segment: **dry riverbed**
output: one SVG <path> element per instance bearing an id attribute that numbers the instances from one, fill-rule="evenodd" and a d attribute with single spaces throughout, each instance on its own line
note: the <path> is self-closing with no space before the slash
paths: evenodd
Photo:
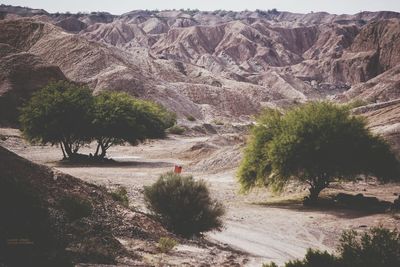
<path id="1" fill-rule="evenodd" d="M 149 142 L 136 146 L 118 146 L 110 148 L 108 156 L 116 160 L 117 164 L 107 164 L 103 166 L 63 165 L 59 163 L 61 152 L 58 147 L 42 146 L 32 146 L 23 141 L 18 130 L 4 128 L 0 130 L 0 134 L 7 137 L 0 141 L 0 145 L 32 161 L 54 167 L 59 170 L 90 182 L 112 188 L 124 185 L 128 190 L 131 202 L 136 208 L 146 211 L 143 202 L 143 186 L 152 184 L 162 173 L 173 170 L 175 164 L 183 165 L 183 174 L 192 174 L 195 178 L 204 179 L 209 183 L 213 195 L 226 205 L 225 230 L 207 234 L 207 239 L 214 244 L 232 248 L 244 253 L 236 253 L 241 265 L 252 266 L 261 266 L 262 262 L 274 261 L 280 264 L 290 259 L 303 257 L 308 247 L 324 249 L 332 251 L 342 231 L 346 229 L 353 229 L 363 231 L 369 227 L 380 225 L 400 229 L 400 215 L 391 213 L 379 214 L 369 214 L 346 210 L 338 210 L 306 209 L 296 203 L 281 205 L 275 205 L 266 202 L 280 197 L 272 196 L 267 190 L 258 190 L 248 195 L 242 195 L 237 192 L 239 188 L 235 180 L 235 168 L 240 160 L 243 138 L 233 134 L 193 137 L 170 136 L 168 139 Z M 330 193 L 337 192 L 360 193 L 386 200 L 393 201 L 400 192 L 400 185 L 378 185 L 373 182 L 339 184 L 325 191 Z M 177 248 L 179 258 L 190 252 L 201 255 L 204 248 L 182 245 Z M 286 192 L 297 197 L 303 194 L 302 188 L 294 187 Z M 228 254 L 219 255 L 212 255 L 209 257 L 232 257 Z M 87 147 L 82 150 L 88 152 L 94 149 Z M 175 259 L 172 263 L 179 263 Z"/>

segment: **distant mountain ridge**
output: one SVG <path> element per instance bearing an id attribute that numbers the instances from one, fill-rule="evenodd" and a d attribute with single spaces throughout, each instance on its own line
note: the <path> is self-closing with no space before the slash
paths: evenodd
<path id="1" fill-rule="evenodd" d="M 69 14 L 51 14 L 43 10 L 0 5 L 0 42 L 21 51 L 34 55 L 50 65 L 58 66 L 67 79 L 88 84 L 94 91 L 107 90 L 125 91 L 136 96 L 157 101 L 174 111 L 183 119 L 190 115 L 200 120 L 209 121 L 219 117 L 234 121 L 246 120 L 264 106 L 282 107 L 311 99 L 335 99 L 341 102 L 359 98 L 369 104 L 400 98 L 400 84 L 397 70 L 400 57 L 400 13 L 387 11 L 377 12 L 363 12 L 352 15 L 336 15 L 323 12 L 299 14 L 274 10 L 264 11 L 260 10 L 236 12 L 220 10 L 212 12 L 204 12 L 195 10 L 133 11 L 117 16 L 104 12 Z"/>

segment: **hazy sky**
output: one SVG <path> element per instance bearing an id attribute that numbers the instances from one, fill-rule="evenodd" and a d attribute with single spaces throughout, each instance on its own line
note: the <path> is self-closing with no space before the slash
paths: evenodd
<path id="1" fill-rule="evenodd" d="M 205 10 L 214 10 L 218 9 L 233 10 L 242 10 L 247 9 L 251 10 L 258 9 L 269 9 L 276 8 L 281 11 L 287 11 L 303 13 L 307 13 L 311 11 L 326 11 L 332 13 L 341 14 L 345 13 L 350 14 L 356 13 L 362 11 L 370 11 L 387 10 L 400 12 L 400 0 L 21 0 L 0 0 L 0 4 L 6 4 L 24 6 L 35 8 L 41 8 L 51 12 L 64 12 L 68 11 L 72 12 L 85 11 L 107 11 L 113 14 L 120 14 L 137 9 L 174 9 L 187 8 Z"/>

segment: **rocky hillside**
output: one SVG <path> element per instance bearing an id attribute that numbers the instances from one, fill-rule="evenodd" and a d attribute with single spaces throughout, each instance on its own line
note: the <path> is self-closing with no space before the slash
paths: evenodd
<path id="1" fill-rule="evenodd" d="M 356 114 L 365 116 L 367 118 L 368 124 L 371 130 L 377 134 L 384 136 L 389 142 L 400 157 L 400 120 L 399 116 L 400 112 L 400 98 L 395 100 L 375 104 L 371 104 L 361 107 L 354 109 L 354 113 Z"/>
<path id="2" fill-rule="evenodd" d="M 190 116 L 207 121 L 222 117 L 226 120 L 246 120 L 264 106 L 278 107 L 311 99 L 333 98 L 346 101 L 356 98 L 372 102 L 388 101 L 399 97 L 398 60 L 400 56 L 400 14 L 393 12 L 364 12 L 353 15 L 335 15 L 324 13 L 297 14 L 273 10 L 233 12 L 227 11 L 204 12 L 191 10 L 149 11 L 133 11 L 117 16 L 106 13 L 50 14 L 44 11 L 2 5 L 0 9 L 0 42 L 13 48 L 36 56 L 49 64 L 58 66 L 68 79 L 89 84 L 94 91 L 107 90 L 126 91 L 136 96 L 156 100 L 176 112 L 183 118 Z"/>
<path id="3" fill-rule="evenodd" d="M 115 263 L 123 259 L 131 261 L 132 266 L 143 264 L 138 252 L 129 251 L 117 238 L 130 238 L 134 240 L 142 240 L 144 246 L 155 245 L 159 237 L 171 235 L 159 224 L 144 214 L 124 208 L 112 199 L 105 189 L 88 183 L 44 166 L 35 164 L 22 158 L 0 146 L 0 210 L 3 218 L 0 223 L 0 251 L 5 252 L 0 254 L 0 264 L 15 266 L 71 266 L 67 263 L 89 262 L 94 263 Z M 11 245 L 9 240 L 27 240 L 24 248 Z"/>
<path id="4" fill-rule="evenodd" d="M 28 99 L 33 92 L 47 85 L 52 80 L 61 80 L 66 79 L 58 66 L 52 65 L 38 56 L 28 52 L 22 51 L 3 43 L 0 43 L 0 123 L 14 123 L 17 119 L 17 108 L 20 107 L 23 102 Z"/>
<path id="5" fill-rule="evenodd" d="M 0 266 L 165 266 L 241 266 L 248 260 L 246 255 L 219 243 L 202 239 L 185 240 L 170 233 L 151 216 L 140 211 L 136 207 L 139 203 L 131 201 L 130 206 L 114 200 L 109 191 L 104 187 L 88 183 L 49 167 L 31 162 L 0 146 L 0 231 Z M 160 253 L 158 245 L 160 237 L 174 238 L 179 244 L 169 253 Z M 12 130 L 8 136 L 6 129 L 0 141 L 4 145 L 9 139 L 14 149 L 17 145 L 15 141 L 17 137 Z"/>

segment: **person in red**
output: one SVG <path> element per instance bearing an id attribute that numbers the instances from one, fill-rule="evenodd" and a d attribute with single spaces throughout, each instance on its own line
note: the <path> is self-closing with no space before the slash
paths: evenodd
<path id="1" fill-rule="evenodd" d="M 180 174 L 182 171 L 182 166 L 178 165 L 175 165 L 174 172 L 175 173 Z"/>

